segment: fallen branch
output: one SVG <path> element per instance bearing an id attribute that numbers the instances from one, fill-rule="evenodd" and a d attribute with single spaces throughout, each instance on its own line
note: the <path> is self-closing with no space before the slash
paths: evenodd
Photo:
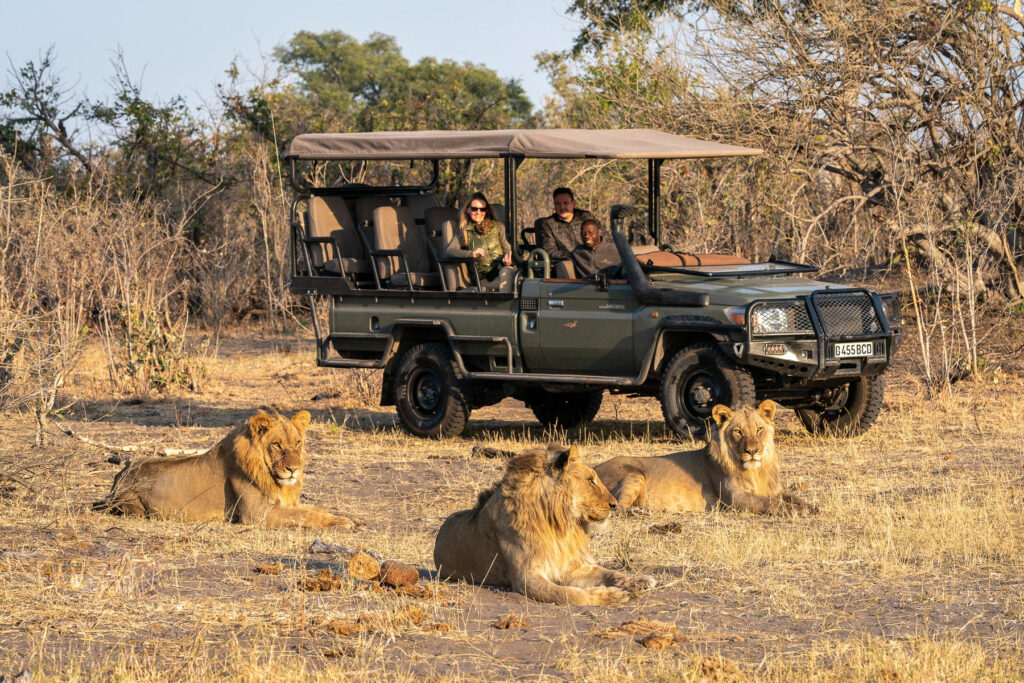
<path id="1" fill-rule="evenodd" d="M 197 448 L 157 448 L 134 445 L 121 446 L 109 444 L 75 433 L 71 427 L 57 424 L 57 429 L 66 436 L 76 439 L 91 446 L 108 451 L 123 453 L 151 453 L 162 456 L 198 455 L 204 453 L 209 449 Z"/>

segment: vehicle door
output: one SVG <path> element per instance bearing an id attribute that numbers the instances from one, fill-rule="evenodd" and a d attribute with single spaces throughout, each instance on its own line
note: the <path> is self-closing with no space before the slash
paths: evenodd
<path id="1" fill-rule="evenodd" d="M 632 325 L 639 307 L 626 280 L 612 280 L 603 285 L 592 281 L 544 279 L 537 290 L 536 312 L 522 325 L 521 340 L 525 362 L 530 371 L 566 374 L 585 374 L 619 376 L 631 376 L 637 373 Z"/>

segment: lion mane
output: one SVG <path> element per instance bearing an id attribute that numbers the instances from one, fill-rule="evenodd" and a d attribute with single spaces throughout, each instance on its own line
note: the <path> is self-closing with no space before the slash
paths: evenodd
<path id="1" fill-rule="evenodd" d="M 540 602 L 587 605 L 611 604 L 628 600 L 630 592 L 652 588 L 656 582 L 650 576 L 633 576 L 596 565 L 589 550 L 589 532 L 592 524 L 605 522 L 617 503 L 592 469 L 583 462 L 576 446 L 563 450 L 550 446 L 522 454 L 511 460 L 501 482 L 479 494 L 475 507 L 451 514 L 439 528 L 434 549 L 434 561 L 441 578 L 510 588 Z"/>
<path id="2" fill-rule="evenodd" d="M 755 408 L 746 406 L 734 412 L 724 405 L 714 405 L 708 445 L 701 449 L 656 457 L 617 457 L 598 465 L 595 470 L 614 495 L 623 510 L 633 506 L 658 511 L 706 511 L 721 505 L 732 509 L 762 514 L 799 514 L 817 512 L 816 506 L 782 490 L 779 463 L 774 442 L 775 403 L 766 399 Z"/>
<path id="3" fill-rule="evenodd" d="M 204 454 L 173 459 L 151 459 L 126 465 L 115 477 L 109 495 L 93 504 L 93 510 L 125 515 L 134 515 L 188 521 L 221 520 L 247 524 L 262 524 L 273 527 L 354 527 L 356 521 L 300 504 L 305 458 L 304 438 L 310 419 L 308 411 L 299 411 L 290 420 L 273 410 L 260 410 L 225 436 L 218 444 Z"/>

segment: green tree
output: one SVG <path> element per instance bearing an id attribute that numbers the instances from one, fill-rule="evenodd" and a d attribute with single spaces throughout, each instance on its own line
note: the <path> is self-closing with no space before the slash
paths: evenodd
<path id="1" fill-rule="evenodd" d="M 273 52 L 281 67 L 280 80 L 240 93 L 236 87 L 221 94 L 228 114 L 245 128 L 275 142 L 281 149 L 295 135 L 308 132 L 356 132 L 390 130 L 423 130 L 498 129 L 537 125 L 538 119 L 520 84 L 513 79 L 503 79 L 486 66 L 427 57 L 413 64 L 406 60 L 393 37 L 374 33 L 363 43 L 340 31 L 317 33 L 302 31 Z M 450 203 L 464 196 L 476 177 L 470 160 L 445 162 L 441 170 L 440 191 Z M 355 165 L 346 180 L 365 179 L 363 165 Z"/>
<path id="2" fill-rule="evenodd" d="M 531 121 L 532 106 L 517 81 L 502 79 L 492 70 L 481 65 L 425 58 L 414 64 L 408 63 L 392 37 L 376 33 L 363 43 L 340 31 L 330 31 L 318 34 L 303 31 L 298 33 L 285 45 L 278 47 L 274 53 L 288 75 L 297 81 L 299 94 L 327 113 L 332 124 L 357 131 L 408 129 L 489 129 L 522 125 Z"/>

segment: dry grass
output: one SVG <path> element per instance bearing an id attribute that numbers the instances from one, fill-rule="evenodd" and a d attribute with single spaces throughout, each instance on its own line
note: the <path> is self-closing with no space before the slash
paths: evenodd
<path id="1" fill-rule="evenodd" d="M 1024 530 L 1023 509 L 1024 399 L 1021 381 L 956 384 L 953 394 L 924 402 L 909 374 L 892 373 L 886 410 L 878 425 L 863 438 L 845 441 L 808 437 L 790 414 L 781 415 L 779 439 L 785 480 L 821 505 L 821 515 L 806 519 L 769 518 L 730 513 L 617 515 L 593 539 L 599 561 L 655 574 L 659 588 L 619 608 L 571 608 L 538 604 L 504 591 L 430 582 L 423 597 L 405 595 L 346 578 L 327 591 L 300 591 L 300 582 L 325 568 L 343 576 L 345 560 L 307 552 L 315 537 L 430 569 L 433 536 L 443 517 L 474 502 L 475 492 L 498 476 L 504 462 L 469 455 L 476 442 L 512 451 L 544 439 L 580 440 L 591 463 L 614 454 L 664 454 L 680 447 L 666 436 L 653 401 L 608 397 L 594 428 L 582 433 L 545 435 L 515 401 L 478 411 L 465 438 L 437 443 L 412 439 L 395 429 L 393 413 L 364 405 L 350 373 L 314 369 L 311 345 L 288 337 L 258 337 L 246 332 L 212 347 L 204 391 L 137 403 L 112 394 L 100 350 L 91 349 L 65 391 L 79 401 L 69 417 L 78 432 L 112 443 L 191 447 L 207 445 L 262 403 L 313 411 L 306 502 L 366 519 L 366 529 L 325 533 L 114 518 L 90 512 L 87 504 L 105 493 L 117 468 L 96 448 L 60 436 L 47 449 L 32 446 L 32 421 L 16 417 L 6 422 L 0 463 L 0 675 L 28 669 L 45 678 L 126 680 L 350 678 L 445 679 L 568 678 L 594 680 L 867 679 L 885 681 L 953 679 L 1018 680 L 1024 665 Z M 676 625 L 670 637 L 637 643 L 651 634 L 629 633 L 620 625 L 642 618 Z M 492 625 L 510 614 L 526 626 L 499 630 Z"/>

